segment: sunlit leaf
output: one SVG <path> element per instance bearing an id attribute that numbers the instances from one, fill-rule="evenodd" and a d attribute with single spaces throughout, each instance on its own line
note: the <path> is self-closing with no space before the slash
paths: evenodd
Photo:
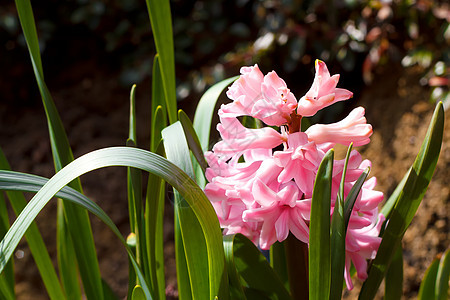
<path id="1" fill-rule="evenodd" d="M 424 300 L 435 299 L 435 290 L 437 274 L 439 267 L 439 261 L 438 259 L 434 259 L 432 263 L 429 267 L 425 273 L 425 274 L 420 286 L 418 297 L 419 300 Z"/>
<path id="2" fill-rule="evenodd" d="M 443 300 L 447 299 L 448 295 L 450 275 L 450 247 L 443 255 L 441 258 L 439 263 L 439 267 L 436 278 L 436 283 L 435 296 L 437 300 Z"/>
<path id="3" fill-rule="evenodd" d="M 146 0 L 148 12 L 150 17 L 151 25 L 152 30 L 157 52 L 159 56 L 159 69 L 161 73 L 161 77 L 164 90 L 167 112 L 169 116 L 170 123 L 175 123 L 177 116 L 176 90 L 175 77 L 174 49 L 173 42 L 172 21 L 170 7 L 170 2 L 167 0 Z"/>
<path id="4" fill-rule="evenodd" d="M 188 289 L 181 286 L 190 283 L 190 290 L 192 295 L 192 299 L 204 299 L 209 297 L 208 264 L 208 256 L 206 244 L 202 229 L 196 216 L 192 209 L 182 197 L 175 191 L 175 197 L 174 199 L 176 223 L 175 233 L 176 253 L 177 260 L 186 261 L 188 275 L 184 270 L 180 270 L 181 266 L 177 266 L 177 273 L 183 272 L 188 277 L 185 278 L 178 275 L 178 283 L 180 287 L 180 293 Z M 187 173 L 192 178 L 194 178 L 193 169 L 187 140 L 184 135 L 183 128 L 180 122 L 177 122 L 164 129 L 162 133 L 166 155 L 168 159 Z M 182 297 L 186 297 L 183 293 Z"/>
<path id="5" fill-rule="evenodd" d="M 32 222 L 28 230 L 25 235 L 31 253 L 34 259 L 50 298 L 55 300 L 62 299 L 65 297 L 51 259 L 39 230 L 35 222 Z M 21 192 L 8 191 L 7 194 L 11 205 L 16 215 L 20 214 L 26 205 L 27 201 Z M 9 164 L 2 150 L 0 148 L 0 169 L 5 170 L 10 170 Z M 70 295 L 74 294 L 77 295 L 75 291 Z"/>
<path id="6" fill-rule="evenodd" d="M 331 195 L 331 188 L 334 152 L 331 148 L 325 155 L 319 167 L 316 177 L 313 192 L 311 208 L 310 232 L 309 241 L 309 299 L 314 300 L 328 299 L 330 293 L 331 271 L 330 233 L 330 217 Z"/>
<path id="7" fill-rule="evenodd" d="M 378 250 L 376 257 L 370 266 L 368 272 L 368 277 L 362 287 L 359 299 L 370 299 L 374 297 L 381 283 L 390 264 L 396 249 L 400 246 L 401 240 L 404 234 L 416 212 L 419 205 L 423 197 L 434 172 L 441 148 L 444 124 L 444 110 L 441 102 L 436 107 L 423 143 L 419 152 L 410 170 L 403 188 L 399 193 L 386 228 L 383 234 L 381 243 Z"/>
<path id="8" fill-rule="evenodd" d="M 284 287 L 284 285 L 272 268 L 266 259 L 251 241 L 241 234 L 237 234 L 224 237 L 224 246 L 227 250 L 227 266 L 232 270 L 229 272 L 235 272 L 242 277 L 245 287 L 258 291 L 270 299 L 291 299 L 289 293 Z M 234 278 L 232 282 L 237 286 L 239 279 Z M 236 290 L 241 294 L 243 290 L 235 286 Z"/>
<path id="9" fill-rule="evenodd" d="M 21 24 L 32 62 L 34 72 L 38 85 L 43 103 L 48 123 L 51 147 L 56 171 L 60 170 L 64 166 L 73 161 L 73 155 L 62 123 L 49 91 L 45 83 L 38 40 L 32 8 L 29 0 L 16 0 L 15 2 Z M 86 211 L 70 203 L 64 204 L 63 202 L 65 216 L 64 220 L 67 221 L 67 226 L 71 235 L 81 277 L 87 298 L 96 300 L 103 299 L 102 285 L 100 273 L 90 222 Z M 79 191 L 83 190 L 78 179 L 72 182 L 70 185 Z M 78 284 L 78 280 L 74 281 L 70 284 L 74 287 Z M 68 282 L 72 278 L 67 278 L 63 281 Z M 70 245 L 61 245 L 57 247 L 67 247 Z M 72 261 L 64 263 L 68 265 L 74 261 Z M 59 275 L 66 276 L 63 272 Z M 77 264 L 72 264 L 75 268 Z"/>
<path id="10" fill-rule="evenodd" d="M 403 292 L 403 259 L 402 248 L 398 247 L 395 254 L 393 259 L 389 267 L 385 277 L 385 291 L 384 300 L 394 300 L 401 299 Z"/>
<path id="11" fill-rule="evenodd" d="M 18 243 L 33 220 L 46 204 L 63 186 L 85 173 L 100 168 L 110 166 L 123 166 L 141 169 L 159 176 L 177 189 L 186 200 L 195 213 L 204 233 L 208 251 L 210 290 L 210 298 L 218 297 L 223 299 L 227 299 L 227 279 L 220 226 L 214 209 L 204 193 L 192 179 L 180 169 L 165 159 L 153 153 L 140 149 L 129 147 L 112 147 L 91 152 L 77 159 L 57 173 L 30 201 L 23 211 L 18 217 L 0 244 L 0 273 L 4 268 L 6 263 L 11 256 Z"/>

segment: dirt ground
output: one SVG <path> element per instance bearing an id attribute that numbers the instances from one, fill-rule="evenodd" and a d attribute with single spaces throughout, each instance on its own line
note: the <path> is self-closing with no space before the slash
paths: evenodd
<path id="1" fill-rule="evenodd" d="M 412 163 L 420 147 L 435 105 L 428 102 L 429 88 L 418 85 L 422 70 L 414 69 L 393 69 L 381 71 L 375 78 L 373 85 L 363 90 L 360 98 L 352 100 L 351 107 L 365 106 L 368 122 L 373 125 L 374 133 L 370 145 L 360 149 L 364 157 L 373 161 L 371 176 L 378 177 L 378 189 L 389 196 Z M 87 61 L 67 70 L 68 78 L 61 77 L 48 84 L 59 110 L 76 157 L 99 148 L 125 144 L 128 124 L 128 91 L 117 86 L 117 75 L 101 71 L 91 72 L 91 62 Z M 404 267 L 404 299 L 416 299 L 424 272 L 433 259 L 449 247 L 450 217 L 450 120 L 447 112 L 443 146 L 434 177 L 416 216 L 406 234 L 403 241 Z M 44 112 L 39 104 L 28 106 L 0 103 L 0 143 L 14 170 L 50 177 L 54 174 Z M 125 236 L 129 233 L 125 175 L 125 168 L 110 168 L 93 172 L 82 177 L 85 194 L 100 205 L 112 219 Z M 120 298 L 125 298 L 128 279 L 128 265 L 125 251 L 107 227 L 93 217 L 92 222 L 102 274 Z M 23 240 L 16 251 L 16 291 L 19 300 L 34 300 L 47 299 L 42 283 L 26 244 Z M 138 120 L 138 143 L 145 149 L 149 143 L 149 84 L 141 84 L 137 90 Z M 38 216 L 38 225 L 47 243 L 51 257 L 56 258 L 55 242 L 55 225 L 56 201 L 52 201 Z M 172 241 L 173 227 L 169 212 L 165 226 L 167 283 L 172 288 L 176 283 Z M 346 294 L 346 299 L 354 299 L 358 288 L 358 284 L 354 291 Z M 168 202 L 165 211 L 170 211 L 171 206 Z"/>

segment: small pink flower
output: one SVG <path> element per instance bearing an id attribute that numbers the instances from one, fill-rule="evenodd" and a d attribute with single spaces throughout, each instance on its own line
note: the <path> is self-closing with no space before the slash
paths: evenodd
<path id="1" fill-rule="evenodd" d="M 319 165 L 324 155 L 324 153 L 317 148 L 314 142 L 309 142 L 306 134 L 301 132 L 298 132 L 288 135 L 287 149 L 283 151 L 278 151 L 274 153 L 275 163 L 281 167 L 284 167 L 278 178 L 279 182 L 284 183 L 293 179 L 299 187 L 305 197 L 311 197 L 316 173 Z"/>
<path id="2" fill-rule="evenodd" d="M 235 118 L 228 118 L 220 117 L 221 122 L 216 126 L 223 140 L 219 142 L 213 147 L 213 151 L 217 154 L 226 155 L 227 157 L 240 156 L 245 150 L 254 149 L 271 149 L 283 143 L 286 139 L 283 135 L 270 127 L 266 127 L 258 129 L 250 129 L 245 127 Z"/>
<path id="3" fill-rule="evenodd" d="M 273 71 L 265 75 L 261 88 L 263 97 L 255 103 L 255 105 L 252 110 L 252 116 L 253 116 L 261 120 L 269 126 L 279 126 L 286 123 L 290 120 L 290 116 L 297 106 L 297 100 L 287 87 L 286 83 Z"/>
<path id="4" fill-rule="evenodd" d="M 224 112 L 230 114 L 226 117 L 232 117 L 244 115 L 251 115 L 251 111 L 256 102 L 262 97 L 261 90 L 261 85 L 264 79 L 264 76 L 256 64 L 252 67 L 242 67 L 240 71 L 241 75 L 232 85 L 227 92 L 227 95 L 233 102 L 222 107 Z"/>
<path id="5" fill-rule="evenodd" d="M 297 185 L 291 181 L 283 185 L 276 191 L 270 188 L 260 180 L 255 180 L 253 184 L 252 191 L 254 199 L 261 206 L 244 211 L 242 219 L 246 222 L 261 222 L 262 224 L 259 241 L 260 248 L 267 251 L 275 241 L 282 241 L 286 239 L 290 231 L 299 239 L 306 243 L 308 240 L 309 230 L 304 220 L 301 216 L 304 210 L 309 209 L 308 205 L 304 205 L 299 198 L 299 190 Z"/>
<path id="6" fill-rule="evenodd" d="M 348 146 L 351 142 L 356 146 L 364 145 L 370 142 L 370 137 L 372 134 L 372 126 L 366 123 L 366 119 L 364 116 L 365 110 L 361 107 L 353 109 L 347 117 L 339 122 L 326 125 L 322 124 L 315 124 L 308 128 L 305 133 L 308 135 L 309 140 L 318 143 L 316 144 L 331 143 L 335 144 L 338 143 Z"/>
<path id="7" fill-rule="evenodd" d="M 335 88 L 339 80 L 339 75 L 334 75 L 330 77 L 330 74 L 325 63 L 319 60 L 316 60 L 315 64 L 316 74 L 312 86 L 305 96 L 301 98 L 298 104 L 297 113 L 302 116 L 311 116 L 323 108 L 340 101 L 346 100 L 352 97 L 353 93 L 345 89 Z"/>
<path id="8" fill-rule="evenodd" d="M 254 66 L 241 68 L 241 75 L 239 79 L 234 82 L 227 92 L 227 96 L 234 101 L 226 105 L 222 105 L 218 115 L 227 118 L 236 117 L 246 115 L 254 117 L 259 119 L 270 126 L 280 126 L 289 122 L 291 114 L 297 106 L 297 100 L 287 87 L 286 83 L 273 71 L 264 76 L 259 69 L 257 65 Z"/>
<path id="9" fill-rule="evenodd" d="M 374 259 L 379 246 L 381 242 L 381 237 L 378 236 L 382 225 L 385 219 L 383 215 L 378 214 L 377 208 L 373 215 L 375 216 L 374 221 L 370 225 L 360 228 L 353 229 L 349 223 L 346 236 L 346 258 L 344 276 L 348 290 L 353 290 L 353 284 L 351 279 L 350 268 L 351 262 L 354 265 L 359 279 L 364 281 L 367 277 L 367 259 Z"/>

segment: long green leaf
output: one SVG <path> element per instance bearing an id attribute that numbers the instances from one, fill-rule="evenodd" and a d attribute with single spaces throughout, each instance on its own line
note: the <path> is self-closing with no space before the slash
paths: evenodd
<path id="1" fill-rule="evenodd" d="M 6 263 L 12 255 L 20 240 L 31 223 L 46 204 L 63 186 L 85 173 L 100 168 L 110 166 L 123 166 L 137 168 L 150 172 L 160 177 L 176 188 L 180 194 L 184 197 L 197 216 L 205 236 L 208 250 L 210 285 L 210 300 L 217 296 L 221 299 L 227 299 L 227 288 L 225 264 L 222 242 L 222 235 L 219 222 L 215 213 L 214 209 L 204 193 L 190 177 L 172 163 L 156 154 L 140 149 L 128 147 L 112 147 L 91 152 L 75 160 L 52 177 L 45 185 L 31 200 L 12 225 L 8 232 L 0 243 L 0 273 L 4 268 Z"/>
<path id="2" fill-rule="evenodd" d="M 389 267 L 385 277 L 385 293 L 384 300 L 397 300 L 401 298 L 403 291 L 403 259 L 402 248 L 398 247 L 393 259 Z"/>
<path id="3" fill-rule="evenodd" d="M 12 257 L 5 268 L 4 272 L 0 274 L 0 296 L 4 299 L 11 300 L 15 299 L 15 295 L 14 288 L 15 284 L 14 277 L 14 262 Z M 9 229 L 9 220 L 8 213 L 6 205 L 6 201 L 2 192 L 0 192 L 0 236 L 3 237 Z"/>
<path id="4" fill-rule="evenodd" d="M 82 194 L 70 187 L 66 186 L 71 178 L 74 178 L 69 174 L 57 175 L 65 172 L 61 171 L 50 180 L 39 176 L 9 171 L 0 171 L 0 190 L 18 191 L 37 192 L 37 193 L 16 220 L 7 234 L 13 234 L 12 231 L 17 232 L 22 235 L 23 230 L 32 223 L 37 214 L 53 196 L 55 196 L 75 204 L 83 207 L 101 219 L 113 232 L 119 239 L 125 247 L 140 280 L 144 280 L 142 286 L 147 295 L 148 299 L 152 299 L 142 273 L 131 250 L 127 245 L 127 243 L 118 229 L 113 222 L 99 206 Z M 12 245 L 10 242 L 15 243 L 15 240 L 20 240 L 19 236 L 7 242 L 6 235 L 0 244 L 0 272 L 2 271 L 3 265 L 3 261 L 6 257 L 11 255 L 8 251 Z M 78 176 L 101 167 L 96 167 L 90 169 L 83 160 L 78 159 L 81 168 L 77 168 L 77 163 L 69 164 L 64 170 L 70 169 L 79 171 Z M 104 163 L 107 167 L 112 165 L 106 163 L 107 158 Z M 10 246 L 3 247 L 6 243 Z M 118 164 L 121 165 L 128 166 L 123 164 Z"/>
<path id="5" fill-rule="evenodd" d="M 175 213 L 179 228 L 181 235 L 182 241 L 176 239 L 175 242 L 178 244 L 175 249 L 184 253 L 178 253 L 177 257 L 183 254 L 187 265 L 191 293 L 193 299 L 205 299 L 209 297 L 208 266 L 208 257 L 206 244 L 202 229 L 193 210 L 179 194 L 175 191 Z M 180 122 L 176 122 L 162 131 L 164 146 L 167 158 L 187 173 L 192 178 L 194 178 L 193 170 L 189 150 L 188 143 L 183 133 L 183 128 Z M 178 285 L 185 284 L 183 280 L 179 276 Z M 182 242 L 183 248 L 180 247 L 180 242 Z"/>
<path id="6" fill-rule="evenodd" d="M 231 78 L 226 79 L 215 84 L 206 91 L 201 98 L 197 106 L 194 118 L 193 127 L 196 133 L 201 146 L 201 149 L 203 153 L 208 150 L 209 146 L 210 132 L 214 109 L 217 101 L 219 97 L 225 88 L 238 78 L 240 76 L 236 76 Z M 199 186 L 203 188 L 206 184 L 206 180 L 203 175 L 204 170 L 200 163 L 199 165 L 195 165 L 195 169 L 194 169 Z"/>
<path id="7" fill-rule="evenodd" d="M 200 144 L 198 137 L 188 116 L 181 110 L 179 110 L 178 115 L 179 119 L 181 123 L 190 149 L 192 153 L 193 158 L 194 170 L 195 178 L 200 187 L 204 188 L 206 181 L 204 175 L 204 173 L 208 165 L 204 156 L 204 153 Z"/>
<path id="8" fill-rule="evenodd" d="M 155 299 L 165 299 L 165 280 L 164 259 L 163 236 L 164 203 L 165 195 L 165 182 L 159 177 L 150 173 L 148 179 L 146 196 L 145 217 L 145 230 L 147 247 L 148 273 L 150 277 L 149 282 L 151 288 L 155 295 Z M 155 147 L 154 153 L 161 155 L 163 155 L 164 150 L 163 149 L 162 142 L 159 142 L 160 147 Z M 162 111 L 160 109 L 156 111 L 155 116 L 159 116 Z"/>
<path id="9" fill-rule="evenodd" d="M 425 274 L 420 286 L 418 297 L 419 300 L 426 300 L 435 299 L 435 290 L 437 274 L 439 267 L 439 259 L 434 259 L 432 263 L 429 267 L 425 273 Z"/>
<path id="10" fill-rule="evenodd" d="M 370 167 L 367 167 L 353 185 L 350 191 L 345 200 L 344 207 L 344 214 L 345 228 L 347 228 L 350 218 L 353 207 L 360 191 L 367 177 L 370 172 Z"/>
<path id="11" fill-rule="evenodd" d="M 308 250 L 309 252 L 308 244 L 301 241 L 296 238 L 293 234 L 289 234 L 287 238 L 283 242 L 285 250 L 288 281 L 291 295 L 293 299 L 308 299 L 309 295 L 309 259 Z"/>
<path id="12" fill-rule="evenodd" d="M 228 248 L 227 253 L 227 262 L 229 267 L 236 270 L 238 274 L 242 277 L 247 287 L 260 292 L 271 299 L 291 299 L 289 293 L 285 288 L 283 283 L 262 254 L 251 241 L 241 234 L 235 234 L 237 235 L 225 236 L 224 239 L 224 247 Z"/>
<path id="13" fill-rule="evenodd" d="M 151 123 L 151 139 L 150 150 L 154 152 L 160 141 L 162 139 L 161 132 L 167 125 L 167 110 L 165 102 L 164 87 L 162 81 L 162 76 L 160 71 L 159 62 L 159 55 L 157 54 L 154 59 L 153 65 L 152 82 L 151 114 L 152 118 Z"/>
<path id="14" fill-rule="evenodd" d="M 172 21 L 169 0 L 146 0 L 149 15 L 155 43 L 158 55 L 159 55 L 159 67 L 161 74 L 167 108 L 167 112 L 169 117 L 170 123 L 175 123 L 177 116 L 176 89 L 175 76 L 174 48 L 173 43 Z"/>
<path id="15" fill-rule="evenodd" d="M 312 300 L 320 300 L 327 299 L 330 293 L 331 271 L 330 233 L 330 217 L 331 195 L 331 189 L 333 165 L 334 152 L 331 148 L 325 155 L 319 167 L 316 177 L 313 192 L 311 208 L 310 233 L 309 244 L 309 298 Z"/>
<path id="16" fill-rule="evenodd" d="M 66 298 L 60 284 L 51 259 L 49 255 L 43 239 L 35 222 L 32 222 L 25 236 L 31 252 L 41 276 L 50 298 L 56 300 Z M 19 215 L 21 211 L 25 208 L 27 202 L 23 194 L 18 192 L 7 192 L 7 195 L 10 201 L 12 207 L 16 215 Z M 2 150 L 0 148 L 0 169 L 5 170 L 10 170 L 10 166 Z"/>
<path id="17" fill-rule="evenodd" d="M 32 8 L 29 0 L 17 0 L 15 1 L 20 21 L 28 47 L 35 75 L 41 95 L 48 123 L 49 129 L 50 140 L 56 172 L 59 170 L 73 160 L 73 155 L 60 118 L 49 91 L 45 83 L 41 60 L 38 40 Z M 97 257 L 90 224 L 87 212 L 69 203 L 64 205 L 64 210 L 66 217 L 68 229 L 71 233 L 80 272 L 86 295 L 89 299 L 103 299 L 102 285 L 101 280 Z M 81 191 L 81 185 L 78 179 L 70 184 L 79 191 Z M 73 282 L 74 287 L 78 282 Z M 60 276 L 66 276 L 62 272 Z"/>
<path id="18" fill-rule="evenodd" d="M 217 101 L 220 95 L 224 89 L 240 76 L 234 76 L 236 77 L 229 78 L 215 84 L 207 90 L 201 98 L 197 106 L 194 118 L 193 126 L 198 136 L 203 152 L 207 151 L 209 146 L 210 131 L 214 109 Z"/>
<path id="19" fill-rule="evenodd" d="M 353 146 L 352 142 L 348 148 L 342 173 L 340 186 L 333 212 L 331 223 L 331 276 L 330 299 L 341 299 L 343 282 L 344 282 L 345 252 L 346 221 L 344 215 L 344 191 L 346 174 L 349 160 Z"/>
<path id="20" fill-rule="evenodd" d="M 401 193 L 404 188 L 406 181 L 409 176 L 411 169 L 409 169 L 404 176 L 393 192 L 380 211 L 381 215 L 382 213 L 386 218 L 387 221 L 390 217 L 392 211 L 395 206 L 396 202 L 399 198 L 400 193 Z"/>
<path id="21" fill-rule="evenodd" d="M 231 299 L 239 299 L 246 300 L 246 296 L 241 282 L 240 277 L 236 268 L 234 260 L 234 242 L 233 242 L 235 235 L 228 235 L 223 237 L 224 250 L 226 262 L 227 271 L 229 279 L 229 283 L 230 295 Z"/>
<path id="22" fill-rule="evenodd" d="M 330 295 L 330 299 L 341 299 L 343 282 L 344 278 L 345 256 L 345 237 L 346 233 L 345 231 L 344 208 L 343 201 L 340 194 L 338 195 L 335 204 L 331 222 L 331 278 Z"/>
<path id="23" fill-rule="evenodd" d="M 403 189 L 399 194 L 387 226 L 383 234 L 381 243 L 378 250 L 377 255 L 368 270 L 368 277 L 362 287 L 359 299 L 372 299 L 375 295 L 396 250 L 399 246 L 402 238 L 414 215 L 424 195 L 435 169 L 441 147 L 444 125 L 444 111 L 441 101 L 436 107 L 425 138 L 418 155 L 411 168 Z"/>
<path id="24" fill-rule="evenodd" d="M 143 253 L 147 253 L 146 249 L 144 224 L 142 190 L 142 176 L 141 171 L 133 168 L 127 168 L 127 186 L 130 215 L 130 227 L 132 232 L 136 234 L 136 257 L 137 261 L 144 270 L 148 270 L 147 256 Z M 129 134 L 127 142 L 127 146 L 136 147 L 137 143 L 136 116 L 136 106 L 135 99 L 136 85 L 133 85 L 130 94 L 130 104 L 129 127 Z M 149 276 L 149 274 L 144 275 Z"/>
<path id="25" fill-rule="evenodd" d="M 448 294 L 450 275 L 450 247 L 443 255 L 440 260 L 439 265 L 439 267 L 436 278 L 436 283 L 435 296 L 437 300 L 443 300 L 448 299 Z"/>
<path id="26" fill-rule="evenodd" d="M 290 290 L 287 263 L 285 250 L 285 246 L 284 244 L 279 242 L 275 242 L 271 247 L 270 252 L 270 264 L 271 266 L 277 274 L 282 281 L 284 285 L 287 290 Z"/>
<path id="27" fill-rule="evenodd" d="M 179 110 L 178 115 L 185 135 L 190 149 L 194 155 L 195 158 L 199 164 L 204 173 L 207 167 L 207 163 L 203 154 L 203 151 L 201 147 L 199 139 L 191 122 L 189 118 L 183 110 Z"/>
<path id="28" fill-rule="evenodd" d="M 57 225 L 56 234 L 57 258 L 59 269 L 61 276 L 61 282 L 67 299 L 81 299 L 81 292 L 79 282 L 78 270 L 72 263 L 76 261 L 76 257 L 71 236 L 65 220 L 62 199 L 58 199 L 57 210 Z M 25 207 L 26 203 L 22 206 Z"/>

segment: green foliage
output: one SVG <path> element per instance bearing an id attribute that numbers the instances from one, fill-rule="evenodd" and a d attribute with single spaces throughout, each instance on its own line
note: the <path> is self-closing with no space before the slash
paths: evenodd
<path id="1" fill-rule="evenodd" d="M 64 295 L 61 285 L 42 237 L 38 228 L 35 222 L 32 222 L 28 230 L 25 235 L 29 247 L 39 271 L 44 284 L 51 299 L 62 299 L 65 294 L 69 295 L 66 287 L 66 292 Z M 27 202 L 23 194 L 19 192 L 7 191 L 7 196 L 16 215 L 20 214 L 27 204 Z M 10 170 L 9 163 L 0 148 L 0 170 Z M 70 238 L 67 234 L 66 238 Z"/>
<path id="2" fill-rule="evenodd" d="M 312 300 L 326 299 L 330 294 L 331 272 L 330 228 L 331 184 L 333 168 L 334 150 L 329 150 L 320 164 L 315 180 L 311 208 L 310 232 L 309 249 L 309 298 Z"/>
<path id="3" fill-rule="evenodd" d="M 401 240 L 415 213 L 424 195 L 433 174 L 439 155 L 442 142 L 444 123 L 444 112 L 441 102 L 436 107 L 425 138 L 418 155 L 411 168 L 408 172 L 408 176 L 406 180 L 402 182 L 403 186 L 399 192 L 393 209 L 388 220 L 390 220 L 382 236 L 382 240 L 376 256 L 369 269 L 367 279 L 364 283 L 361 290 L 360 299 L 364 299 L 373 298 L 382 280 L 385 275 L 393 257 L 393 254 L 400 245 Z"/>
<path id="4" fill-rule="evenodd" d="M 261 294 L 270 299 L 290 299 L 289 292 L 285 289 L 281 280 L 271 267 L 266 259 L 250 240 L 240 234 L 224 236 L 224 246 L 226 255 L 227 267 L 230 273 L 230 282 L 231 290 L 234 294 L 234 299 L 259 299 L 249 296 L 247 292 L 249 289 L 260 292 Z"/>

